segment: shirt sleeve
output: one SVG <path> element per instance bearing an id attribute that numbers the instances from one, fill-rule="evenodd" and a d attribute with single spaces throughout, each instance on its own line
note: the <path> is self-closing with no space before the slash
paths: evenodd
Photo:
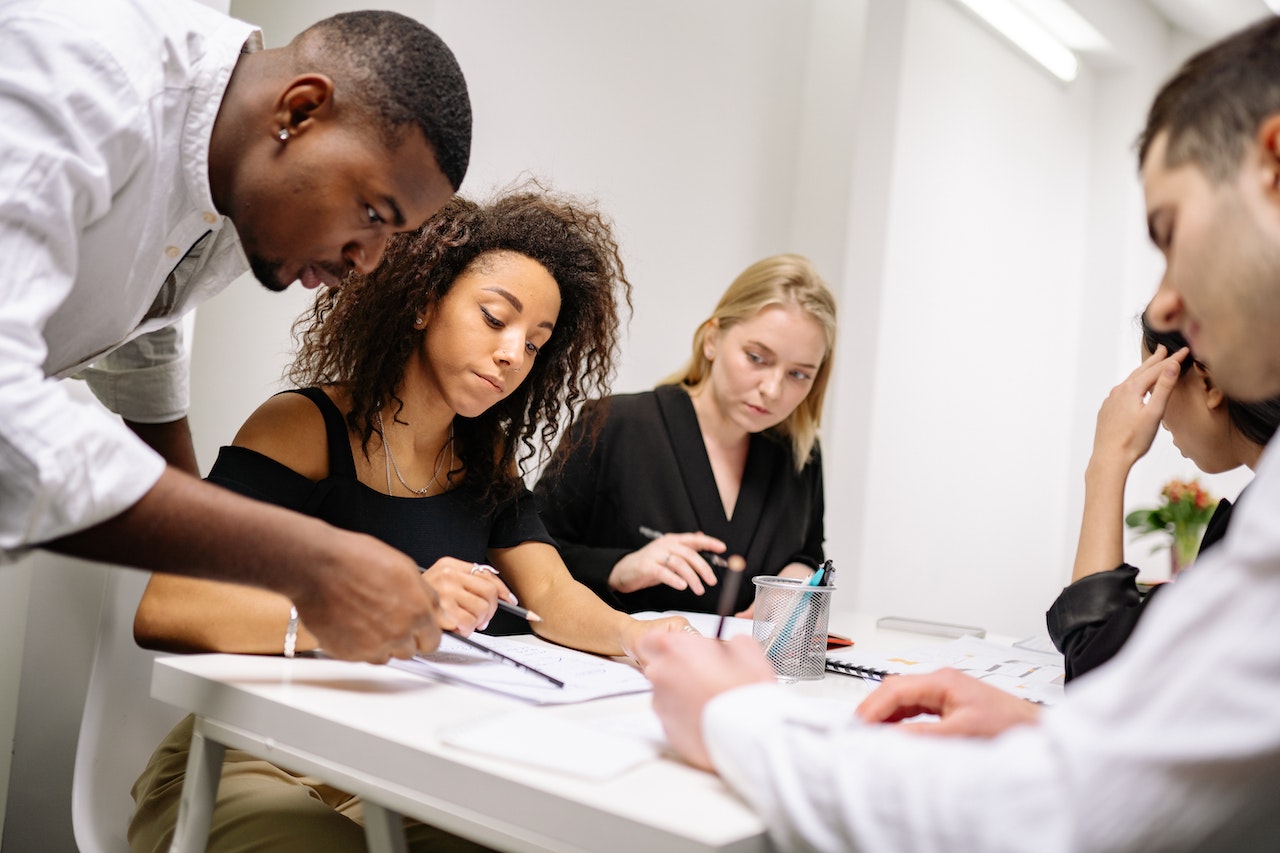
<path id="1" fill-rule="evenodd" d="M 47 321 L 69 295 L 77 276 L 80 232 L 111 209 L 113 182 L 124 181 L 133 167 L 129 124 L 138 121 L 141 104 L 107 58 L 82 45 L 61 45 L 62 36 L 51 22 L 24 20 L 16 15 L 3 21 L 5 47 L 0 54 L 0 187 L 0 255 L 8 266 L 0 282 L 0 550 L 11 555 L 26 546 L 70 533 L 111 517 L 132 505 L 156 483 L 164 469 L 164 461 L 111 415 L 90 403 L 75 402 L 66 388 L 45 376 L 46 345 L 42 334 Z M 76 86 L 75 98 L 62 90 Z"/>
<path id="2" fill-rule="evenodd" d="M 80 373 L 96 397 L 109 409 L 131 422 L 152 424 L 173 422 L 185 416 L 189 408 L 190 351 L 188 342 L 190 322 L 194 315 L 189 313 L 184 319 L 170 326 L 139 337 L 121 346 Z"/>
<path id="3" fill-rule="evenodd" d="M 1274 845 L 1274 802 L 1280 787 L 1280 716 L 1257 711 L 1280 703 L 1280 647 L 1273 641 L 1280 602 L 1280 530 L 1273 522 L 1280 499 L 1280 457 L 1266 459 L 1225 540 L 1202 557 L 1203 563 L 1159 596 L 1115 659 L 1084 676 L 1060 704 L 1043 711 L 1038 724 L 1016 727 L 993 739 L 927 737 L 887 725 L 870 726 L 826 712 L 781 685 L 757 685 L 725 693 L 708 704 L 701 723 L 712 759 L 722 778 L 760 812 L 782 849 L 813 850 L 935 851 L 1028 849 L 1040 851 L 1267 849 Z"/>

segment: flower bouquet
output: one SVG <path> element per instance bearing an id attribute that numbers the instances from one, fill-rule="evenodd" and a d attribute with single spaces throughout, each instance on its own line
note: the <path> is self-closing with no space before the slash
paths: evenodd
<path id="1" fill-rule="evenodd" d="M 1125 517 L 1125 524 L 1136 531 L 1138 537 L 1156 533 L 1165 533 L 1171 536 L 1171 573 L 1175 575 L 1195 559 L 1205 527 L 1217 506 L 1217 500 L 1201 487 L 1196 478 L 1188 482 L 1173 480 L 1164 486 L 1161 493 L 1162 501 L 1157 507 L 1134 510 Z M 1154 550 L 1166 546 L 1158 544 Z"/>

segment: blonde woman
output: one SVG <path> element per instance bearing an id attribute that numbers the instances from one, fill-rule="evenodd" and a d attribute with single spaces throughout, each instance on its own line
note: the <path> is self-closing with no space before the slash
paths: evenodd
<path id="1" fill-rule="evenodd" d="M 836 308 L 830 291 L 807 258 L 782 254 L 756 262 L 740 274 L 722 296 L 711 317 L 696 328 L 690 362 L 653 391 L 610 397 L 593 405 L 571 432 L 562 468 L 540 481 L 535 489 L 545 523 L 574 577 L 626 612 L 672 609 L 709 612 L 716 609 L 717 597 L 706 592 L 718 583 L 725 554 L 741 554 L 747 561 L 746 581 L 739 588 L 735 611 L 747 613 L 755 592 L 749 578 L 765 574 L 807 578 L 823 559 L 823 483 L 817 433 L 835 345 Z M 598 428 L 595 440 L 581 440 Z"/>

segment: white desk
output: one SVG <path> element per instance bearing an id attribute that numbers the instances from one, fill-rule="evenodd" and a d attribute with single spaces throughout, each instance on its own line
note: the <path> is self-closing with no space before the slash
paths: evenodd
<path id="1" fill-rule="evenodd" d="M 732 851 L 736 853 L 771 850 L 761 820 L 716 778 L 668 757 L 651 761 L 606 781 L 590 781 L 548 770 L 493 759 L 441 743 L 441 731 L 530 706 L 516 700 L 470 688 L 433 682 L 392 668 L 333 661 L 215 654 L 159 658 L 153 668 L 152 696 L 198 715 L 173 852 L 203 851 L 225 746 L 246 750 L 294 771 L 315 776 L 365 798 L 370 849 L 404 850 L 398 815 L 408 815 L 493 847 L 515 851 Z M 632 718 L 651 703 L 648 693 L 535 710 L 570 720 Z M 855 639 L 859 646 L 930 642 L 921 635 L 876 630 L 871 618 L 859 618 L 832 628 Z M 792 685 L 808 694 L 847 697 L 851 708 L 874 686 L 859 679 L 830 675 L 821 681 Z"/>

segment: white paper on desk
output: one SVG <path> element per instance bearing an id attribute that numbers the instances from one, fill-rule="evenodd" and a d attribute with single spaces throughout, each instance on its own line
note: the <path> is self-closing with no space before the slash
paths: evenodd
<path id="1" fill-rule="evenodd" d="M 538 704 L 566 704 L 625 694 L 645 692 L 651 689 L 649 681 L 633 666 L 606 658 L 544 643 L 532 644 L 512 638 L 477 635 L 474 639 L 493 649 L 563 681 L 565 686 L 560 688 L 537 676 L 487 655 L 445 634 L 436 652 L 407 660 L 393 659 L 388 665 L 416 674 L 490 690 Z"/>
<path id="2" fill-rule="evenodd" d="M 659 745 L 645 740 L 574 723 L 532 709 L 503 715 L 477 723 L 471 723 L 445 733 L 441 740 L 446 744 L 481 754 L 553 770 L 591 780 L 607 780 L 659 755 Z"/>
<path id="3" fill-rule="evenodd" d="M 842 649 L 828 653 L 828 658 L 886 671 L 893 674 L 921 674 L 947 667 L 959 670 L 1020 697 L 1046 704 L 1061 702 L 1064 694 L 1065 670 L 1061 654 L 1047 654 L 1020 648 L 1015 648 L 971 636 L 965 636 L 948 642 L 920 646 L 896 653 L 876 650 Z"/>

